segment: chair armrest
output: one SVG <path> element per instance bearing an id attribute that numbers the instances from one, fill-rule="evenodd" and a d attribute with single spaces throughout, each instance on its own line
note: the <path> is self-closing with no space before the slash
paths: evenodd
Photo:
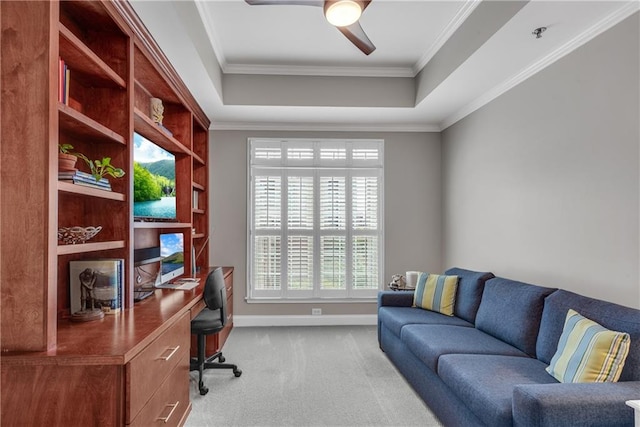
<path id="1" fill-rule="evenodd" d="M 634 427 L 634 410 L 626 405 L 624 401 L 640 398 L 640 380 L 614 383 L 574 383 L 536 384 L 518 385 L 514 387 L 513 400 L 513 417 L 515 426 L 540 427 L 563 426 L 610 426 L 620 427 L 625 426 Z"/>
<path id="2" fill-rule="evenodd" d="M 388 306 L 411 307 L 413 303 L 414 291 L 382 291 L 378 293 L 378 307 Z"/>

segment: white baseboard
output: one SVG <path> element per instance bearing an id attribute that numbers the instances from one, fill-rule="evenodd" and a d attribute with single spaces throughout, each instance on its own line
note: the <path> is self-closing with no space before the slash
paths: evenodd
<path id="1" fill-rule="evenodd" d="M 367 315 L 275 315 L 271 316 L 265 315 L 234 315 L 233 320 L 234 327 L 284 326 L 325 326 L 354 325 L 377 325 L 377 314 L 369 314 Z"/>

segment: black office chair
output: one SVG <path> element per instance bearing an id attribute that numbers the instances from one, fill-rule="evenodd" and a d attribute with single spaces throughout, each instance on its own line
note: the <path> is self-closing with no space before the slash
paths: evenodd
<path id="1" fill-rule="evenodd" d="M 227 322 L 226 293 L 226 288 L 222 272 L 222 268 L 217 268 L 209 274 L 205 283 L 203 296 L 206 306 L 191 322 L 191 333 L 197 335 L 197 358 L 191 358 L 190 370 L 199 370 L 199 390 L 201 395 L 205 395 L 209 390 L 204 384 L 202 378 L 204 369 L 232 369 L 235 377 L 239 377 L 243 373 L 235 364 L 224 364 L 225 359 L 220 351 L 207 358 L 205 354 L 206 346 L 206 336 L 218 333 L 223 329 Z M 214 362 L 217 358 L 219 362 Z"/>

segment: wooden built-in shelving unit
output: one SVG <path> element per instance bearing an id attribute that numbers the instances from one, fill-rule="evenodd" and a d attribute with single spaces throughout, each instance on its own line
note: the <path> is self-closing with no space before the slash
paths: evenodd
<path id="1" fill-rule="evenodd" d="M 140 401 L 132 388 L 144 386 L 135 379 L 137 363 L 145 366 L 145 348 L 158 340 L 169 343 L 174 335 L 185 345 L 183 335 L 188 335 L 189 309 L 174 303 L 176 320 L 154 328 L 149 325 L 132 337 L 114 325 L 98 321 L 91 326 L 74 327 L 70 322 L 69 261 L 100 258 L 124 258 L 124 315 L 132 328 L 139 316 L 134 316 L 133 290 L 135 285 L 134 249 L 158 246 L 158 235 L 165 230 L 184 233 L 185 272 L 208 265 L 208 130 L 210 122 L 126 1 L 52 1 L 0 2 L 0 18 L 2 33 L 2 156 L 1 229 L 2 235 L 1 282 L 2 416 L 8 423 L 21 424 L 32 415 L 10 405 L 19 394 L 26 408 L 43 405 L 49 399 L 33 390 L 60 386 L 50 392 L 61 401 L 38 410 L 54 418 L 41 420 L 51 425 L 67 420 L 66 425 L 145 425 L 153 396 L 147 395 Z M 133 135 L 135 131 L 176 156 L 176 222 L 136 222 L 133 215 Z M 69 144 L 92 160 L 110 156 L 112 164 L 125 170 L 125 176 L 119 179 L 110 178 L 111 191 L 58 181 L 58 144 Z M 73 226 L 102 226 L 102 230 L 85 244 L 68 245 L 57 241 L 57 228 Z M 150 119 L 150 98 L 161 98 L 165 107 L 163 125 L 174 134 L 169 135 Z M 70 68 L 68 102 L 59 102 L 59 58 Z M 22 365 L 37 369 L 44 383 L 29 385 L 28 374 L 15 391 L 5 388 L 18 380 Z M 166 378 L 181 378 L 186 365 L 183 359 L 167 368 Z M 98 328 L 91 336 L 99 336 L 102 326 L 104 341 L 97 347 L 83 337 L 83 331 Z M 181 423 L 189 410 L 187 385 L 180 383 L 180 394 L 187 390 L 186 406 L 181 407 Z M 64 403 L 83 402 L 78 412 L 64 410 Z M 88 400 L 104 404 L 100 412 L 92 413 Z M 76 387 L 75 381 L 98 382 L 93 388 Z M 80 160 L 76 166 L 85 172 L 90 172 Z M 188 342 L 180 354 L 188 358 Z M 197 260 L 192 259 L 192 253 L 200 254 Z M 195 298 L 182 303 L 195 304 Z M 196 191 L 198 206 L 193 206 Z"/>

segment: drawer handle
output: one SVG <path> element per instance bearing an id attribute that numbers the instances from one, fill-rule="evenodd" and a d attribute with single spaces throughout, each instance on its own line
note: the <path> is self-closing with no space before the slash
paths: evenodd
<path id="1" fill-rule="evenodd" d="M 167 361 L 177 352 L 180 347 L 181 346 L 177 346 L 173 348 L 169 348 L 166 350 L 171 350 L 171 353 L 168 355 L 164 357 L 161 357 L 158 359 L 162 360 Z"/>
<path id="2" fill-rule="evenodd" d="M 171 409 L 169 413 L 166 417 L 158 417 L 157 420 L 162 422 L 167 423 L 173 414 L 175 410 L 178 406 L 179 405 L 179 401 L 175 402 L 177 403 L 171 404 L 167 404 L 166 407 L 171 407 Z"/>

